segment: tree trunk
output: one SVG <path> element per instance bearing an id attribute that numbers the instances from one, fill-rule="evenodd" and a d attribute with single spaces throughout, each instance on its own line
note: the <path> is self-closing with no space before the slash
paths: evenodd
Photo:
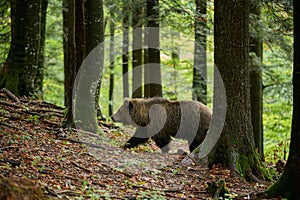
<path id="1" fill-rule="evenodd" d="M 86 56 L 85 53 L 86 53 L 85 46 L 85 37 L 84 18 L 84 4 L 83 0 L 75 0 L 75 34 L 76 52 L 76 60 L 77 58 L 76 67 L 76 73 L 78 72 Z"/>
<path id="2" fill-rule="evenodd" d="M 76 128 L 81 129 L 85 131 L 96 132 L 100 131 L 97 120 L 97 115 L 103 118 L 99 105 L 99 98 L 101 81 L 101 77 L 103 72 L 104 60 L 104 48 L 103 39 L 104 35 L 103 12 L 103 4 L 102 0 L 97 0 L 93 1 L 84 1 L 84 27 L 85 49 L 85 59 L 80 68 L 77 75 L 76 80 L 74 91 L 74 111 L 73 111 L 75 122 Z M 81 135 L 81 139 L 87 142 L 91 142 L 88 137 L 86 139 L 85 134 Z"/>
<path id="3" fill-rule="evenodd" d="M 280 196 L 289 199 L 300 199 L 299 187 L 300 183 L 300 30 L 300 26 L 299 22 L 300 18 L 300 1 L 293 1 L 294 9 L 294 60 L 293 83 L 293 109 L 292 122 L 291 139 L 289 155 L 287 163 L 283 173 L 278 181 L 273 184 L 269 189 L 265 191 L 264 195 L 265 195 L 269 198 Z"/>
<path id="4" fill-rule="evenodd" d="M 262 100 L 263 96 L 262 87 L 262 52 L 263 54 L 262 47 L 262 42 L 259 35 L 250 35 L 250 82 L 251 112 L 251 118 L 253 127 L 255 146 L 262 159 L 264 159 L 263 144 L 263 132 L 262 115 L 263 105 Z M 250 5 L 250 14 L 254 15 L 252 16 L 254 20 L 251 24 L 256 24 L 260 17 L 260 5 L 259 1 L 253 1 Z M 252 26 L 253 30 L 257 27 Z"/>
<path id="5" fill-rule="evenodd" d="M 160 61 L 160 53 L 159 46 L 160 48 L 159 33 L 159 1 L 157 0 L 148 0 L 146 1 L 147 9 L 147 18 L 149 19 L 147 23 L 148 30 L 146 30 L 148 33 L 147 38 L 148 42 L 147 43 L 149 48 L 148 49 L 148 62 L 149 63 L 144 66 L 146 72 L 149 72 L 149 82 L 145 84 L 149 84 L 150 89 L 149 94 L 150 97 L 161 96 L 161 98 L 163 94 L 162 91 L 161 70 Z"/>
<path id="6" fill-rule="evenodd" d="M 148 48 L 149 50 L 148 40 L 149 36 L 148 29 L 146 26 L 144 29 L 144 44 L 143 42 L 144 50 L 144 98 L 149 98 L 150 96 L 150 72 L 151 70 L 149 66 L 149 53 Z M 144 15 L 146 19 L 148 16 L 148 14 L 147 3 L 144 9 Z M 147 26 L 149 26 L 148 22 L 147 21 Z"/>
<path id="7" fill-rule="evenodd" d="M 219 70 L 223 80 L 225 88 L 227 101 L 227 109 L 224 127 L 223 131 L 214 151 L 209 156 L 209 164 L 221 163 L 228 167 L 230 170 L 238 172 L 242 176 L 250 180 L 267 179 L 268 175 L 263 166 L 259 156 L 255 151 L 253 134 L 253 130 L 251 122 L 250 91 L 250 86 L 249 65 L 248 60 L 249 54 L 249 37 L 248 33 L 249 19 L 249 0 L 233 1 L 228 0 L 226 1 L 215 1 L 214 31 L 215 47 L 215 63 Z"/>
<path id="8" fill-rule="evenodd" d="M 193 80 L 193 100 L 196 100 L 201 102 L 205 104 L 207 104 L 207 86 L 206 82 L 207 78 L 207 74 L 206 53 L 206 38 L 207 26 L 206 11 L 206 7 L 207 5 L 206 0 L 195 0 L 196 5 L 195 22 L 195 42 L 194 57 Z"/>
<path id="9" fill-rule="evenodd" d="M 75 126 L 73 116 L 73 88 L 76 76 L 76 58 L 75 35 L 75 0 L 63 0 L 63 35 L 64 57 L 64 66 L 65 84 L 64 82 L 65 90 L 65 106 L 68 110 L 64 120 L 64 126 L 70 128 Z"/>
<path id="10" fill-rule="evenodd" d="M 179 45 L 175 42 L 174 44 L 174 41 L 180 41 L 180 33 L 173 33 L 171 36 L 172 54 L 171 52 L 172 65 L 173 69 L 174 69 L 171 76 L 172 78 L 172 87 L 174 83 L 174 92 L 173 90 L 170 94 L 173 96 L 170 96 L 170 99 L 173 100 L 177 100 L 178 95 L 177 90 L 177 77 L 178 71 L 177 73 L 177 68 L 179 64 L 180 54 L 180 48 L 176 45 Z"/>
<path id="11" fill-rule="evenodd" d="M 15 95 L 20 96 L 35 97 L 35 83 L 37 76 L 37 71 L 39 63 L 40 46 L 41 38 L 41 0 L 27 1 L 17 0 L 15 1 L 10 1 L 11 7 L 11 43 L 9 53 L 6 61 L 0 72 L 0 88 L 4 87 L 13 92 Z"/>
<path id="12" fill-rule="evenodd" d="M 142 16 L 141 8 L 141 4 L 140 1 L 134 0 L 132 2 L 133 11 L 132 14 L 132 19 L 133 37 L 132 46 L 133 50 L 132 55 L 132 98 L 141 98 L 142 96 L 142 43 L 142 29 L 142 23 L 140 19 Z"/>
<path id="13" fill-rule="evenodd" d="M 25 48 L 26 44 L 25 35 L 23 31 L 26 23 L 25 19 L 26 15 L 24 11 L 26 8 L 26 2 L 21 0 L 15 0 L 17 1 L 10 0 L 11 12 L 11 40 L 10 49 L 6 60 L 1 70 L 1 76 L 0 88 L 5 88 L 9 90 L 18 96 L 20 95 L 19 90 L 19 76 L 21 75 L 21 71 L 25 58 Z"/>
<path id="14" fill-rule="evenodd" d="M 43 96 L 43 84 L 44 66 L 44 57 L 45 39 L 46 21 L 46 17 L 48 4 L 48 0 L 41 0 L 41 20 L 40 43 L 39 54 L 37 72 L 35 82 L 34 84 L 36 89 L 36 95 L 40 98 L 44 97 Z"/>
<path id="15" fill-rule="evenodd" d="M 123 47 L 122 51 L 123 51 L 122 57 L 122 61 L 123 87 L 123 97 L 129 97 L 129 93 L 128 76 L 128 64 L 129 60 L 128 59 L 129 43 L 129 39 L 128 28 L 130 23 L 129 18 L 129 9 L 131 2 L 129 1 L 130 2 L 125 1 L 127 2 L 123 2 L 123 13 L 124 17 L 122 22 L 123 24 L 124 29 L 123 32 Z"/>
<path id="16" fill-rule="evenodd" d="M 28 3 L 26 12 L 27 22 L 25 27 L 26 39 L 25 55 L 25 60 L 22 74 L 20 78 L 20 87 L 21 85 L 20 91 L 21 95 L 28 96 L 36 96 L 36 90 L 35 83 L 37 71 L 39 63 L 39 59 L 41 36 L 41 0 L 34 0 L 30 2 L 32 3 Z"/>
<path id="17" fill-rule="evenodd" d="M 86 51 L 86 55 L 87 55 L 98 45 L 104 41 L 104 30 L 103 9 L 103 1 L 101 0 L 95 0 L 93 1 L 85 1 L 84 5 L 85 11 L 84 10 L 85 29 Z M 95 108 L 97 111 L 97 116 L 101 118 L 103 118 L 103 117 L 99 103 L 100 94 L 101 82 L 101 78 L 103 77 L 99 77 L 99 82 L 98 80 L 97 86 L 93 92 L 93 95 L 95 99 Z M 100 51 L 103 55 L 99 55 L 102 60 L 104 59 L 104 51 Z M 98 66 L 102 69 L 103 69 L 104 66 Z M 103 62 L 99 62 L 102 63 L 103 65 Z"/>
<path id="18" fill-rule="evenodd" d="M 110 68 L 110 74 L 109 91 L 109 115 L 110 117 L 113 113 L 113 98 L 114 80 L 114 45 L 114 39 L 115 25 L 113 21 L 114 20 L 111 20 L 110 23 Z M 113 10 L 110 14 L 111 19 L 115 19 L 114 18 L 114 12 Z"/>

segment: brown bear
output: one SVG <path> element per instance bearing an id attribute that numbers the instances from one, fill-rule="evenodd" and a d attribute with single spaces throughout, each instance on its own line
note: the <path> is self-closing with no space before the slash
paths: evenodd
<path id="1" fill-rule="evenodd" d="M 127 142 L 124 146 L 124 148 L 133 148 L 140 144 L 147 142 L 151 137 L 161 150 L 166 154 L 169 150 L 168 145 L 172 138 L 172 137 L 185 139 L 188 140 L 189 148 L 191 152 L 201 144 L 204 139 L 209 128 L 212 113 L 210 109 L 202 103 L 195 101 L 173 101 L 158 97 L 143 99 L 131 99 L 125 98 L 124 103 L 118 110 L 116 113 L 111 116 L 113 121 L 122 123 L 125 125 L 132 125 L 137 127 L 135 133 Z"/>

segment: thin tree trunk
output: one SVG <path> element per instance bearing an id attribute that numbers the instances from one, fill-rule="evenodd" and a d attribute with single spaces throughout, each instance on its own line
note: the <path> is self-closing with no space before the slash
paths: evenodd
<path id="1" fill-rule="evenodd" d="M 23 70 L 22 75 L 20 78 L 20 92 L 22 96 L 35 96 L 36 93 L 35 88 L 35 81 L 38 67 L 39 63 L 39 59 L 41 36 L 41 0 L 35 0 L 30 2 L 26 1 L 28 5 L 27 6 L 26 15 L 27 21 L 25 28 L 26 39 L 25 58 Z"/>
<path id="2" fill-rule="evenodd" d="M 149 50 L 148 52 L 149 47 L 148 42 L 149 34 L 148 30 L 149 31 L 147 27 L 145 27 L 144 30 L 144 40 L 143 44 L 144 48 L 144 83 L 144 96 L 145 98 L 149 98 L 151 96 L 150 93 L 150 72 L 151 70 L 149 64 Z M 144 8 L 144 15 L 146 19 L 148 15 L 147 4 L 146 5 Z M 149 25 L 147 21 L 147 26 Z"/>
<path id="3" fill-rule="evenodd" d="M 207 78 L 207 74 L 206 53 L 206 38 L 207 26 L 206 11 L 206 7 L 207 5 L 206 0 L 196 0 L 195 3 L 196 3 L 195 26 L 195 42 L 194 57 L 193 80 L 193 99 L 201 102 L 205 104 L 207 103 L 207 86 L 206 82 Z"/>
<path id="4" fill-rule="evenodd" d="M 123 32 L 123 47 L 122 52 L 123 50 L 122 59 L 122 63 L 123 85 L 123 96 L 124 98 L 129 97 L 129 93 L 128 76 L 128 65 L 129 59 L 128 61 L 129 42 L 129 37 L 128 28 L 130 23 L 129 18 L 129 5 L 132 3 L 130 1 L 123 2 L 123 11 L 124 17 L 122 22 L 123 24 L 124 29 Z"/>
<path id="5" fill-rule="evenodd" d="M 133 37 L 132 46 L 133 50 L 132 55 L 132 98 L 141 98 L 142 96 L 142 32 L 143 34 L 142 24 L 140 20 L 139 19 L 141 18 L 142 14 L 141 10 L 141 5 L 140 1 L 134 0 L 132 2 L 133 11 L 132 14 L 132 19 Z"/>
<path id="6" fill-rule="evenodd" d="M 262 89 L 262 52 L 263 54 L 262 47 L 262 42 L 258 35 L 252 35 L 250 38 L 250 82 L 251 112 L 251 116 L 254 134 L 255 145 L 262 159 L 264 159 L 263 144 L 263 134 L 262 115 L 263 105 L 262 100 L 263 96 Z M 250 5 L 250 14 L 252 14 L 254 18 L 254 22 L 252 23 L 257 23 L 260 17 L 261 10 L 259 0 L 255 1 L 252 1 Z"/>
<path id="7" fill-rule="evenodd" d="M 178 47 L 176 42 L 174 44 L 174 40 L 175 41 L 180 41 L 180 33 L 174 33 L 171 35 L 172 39 L 172 52 L 171 56 L 172 60 L 172 66 L 174 70 L 173 71 L 172 76 L 172 80 L 174 87 L 174 92 L 170 93 L 173 95 L 169 98 L 172 100 L 177 100 L 177 83 L 177 68 L 179 61 L 180 55 L 179 57 L 180 51 L 180 49 Z"/>
<path id="8" fill-rule="evenodd" d="M 148 30 L 148 55 L 148 64 L 144 66 L 145 70 L 146 71 L 150 73 L 149 78 L 150 92 L 149 96 L 152 97 L 159 96 L 163 96 L 162 90 L 161 69 L 160 52 L 159 47 L 160 49 L 160 44 L 159 37 L 160 39 L 159 24 L 159 1 L 157 0 L 148 0 L 146 1 L 147 9 L 147 17 L 149 20 L 147 24 Z M 145 69 L 148 68 L 147 70 Z"/>
<path id="9" fill-rule="evenodd" d="M 76 73 L 77 73 L 82 64 L 83 61 L 86 56 L 85 43 L 85 37 L 84 18 L 84 4 L 83 0 L 75 0 L 75 24 L 75 33 L 76 51 L 76 60 L 77 58 L 76 67 Z"/>
<path id="10" fill-rule="evenodd" d="M 113 21 L 111 19 L 110 24 L 110 74 L 109 91 L 109 115 L 110 117 L 113 113 L 113 98 L 114 80 L 114 39 L 115 25 Z M 113 20 L 114 19 L 114 15 L 112 11 L 110 14 L 110 16 Z"/>
<path id="11" fill-rule="evenodd" d="M 76 58 L 75 35 L 75 0 L 63 0 L 63 36 L 64 56 L 64 60 L 65 90 L 65 105 L 68 110 L 66 116 L 64 120 L 64 126 L 69 128 L 74 127 L 74 121 L 72 111 L 73 113 L 73 86 L 75 81 L 76 75 Z"/>
<path id="12" fill-rule="evenodd" d="M 40 98 L 44 97 L 43 96 L 43 89 L 44 63 L 44 56 L 45 40 L 46 22 L 46 17 L 48 4 L 48 0 L 41 0 L 41 22 L 40 41 L 39 56 L 37 72 L 35 82 L 34 84 L 36 89 L 36 95 Z"/>

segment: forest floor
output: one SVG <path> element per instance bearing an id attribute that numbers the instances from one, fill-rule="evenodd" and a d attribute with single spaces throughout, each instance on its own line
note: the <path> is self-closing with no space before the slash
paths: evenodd
<path id="1" fill-rule="evenodd" d="M 64 114 L 64 110 L 54 105 L 39 101 L 30 101 L 26 99 L 16 99 L 1 90 L 0 95 L 0 188 L 2 187 L 1 178 L 9 180 L 16 180 L 16 185 L 20 184 L 22 179 L 30 180 L 30 186 L 32 182 L 50 199 L 212 199 L 213 195 L 207 189 L 208 185 L 219 185 L 221 180 L 225 181 L 228 190 L 227 199 L 254 199 L 253 194 L 264 190 L 272 183 L 264 182 L 248 182 L 239 176 L 220 166 L 214 166 L 211 170 L 193 163 L 189 165 L 181 165 L 181 161 L 185 156 L 179 153 L 162 154 L 152 141 L 132 150 L 124 150 L 119 147 L 131 136 L 131 130 L 120 128 L 108 122 L 99 123 L 104 136 L 101 137 L 92 133 L 86 133 L 76 130 L 67 130 L 60 127 Z M 85 140 L 84 133 L 96 141 L 93 145 Z M 173 145 L 177 149 L 185 144 L 177 140 Z M 4 191 L 0 189 L 0 196 Z"/>

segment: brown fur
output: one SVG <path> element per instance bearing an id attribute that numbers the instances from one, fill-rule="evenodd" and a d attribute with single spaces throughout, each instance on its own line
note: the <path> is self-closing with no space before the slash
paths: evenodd
<path id="1" fill-rule="evenodd" d="M 172 137 L 181 138 L 188 140 L 190 151 L 192 151 L 200 145 L 204 139 L 208 130 L 211 118 L 211 113 L 210 109 L 200 102 L 194 101 L 171 101 L 158 97 L 145 99 L 130 99 L 126 98 L 123 105 L 119 109 L 112 117 L 114 121 L 122 123 L 125 125 L 133 125 L 137 127 L 133 137 L 130 138 L 124 146 L 124 148 L 132 148 L 140 144 L 147 142 L 149 138 L 153 139 L 157 145 L 161 148 L 164 153 L 169 151 L 168 145 Z"/>

